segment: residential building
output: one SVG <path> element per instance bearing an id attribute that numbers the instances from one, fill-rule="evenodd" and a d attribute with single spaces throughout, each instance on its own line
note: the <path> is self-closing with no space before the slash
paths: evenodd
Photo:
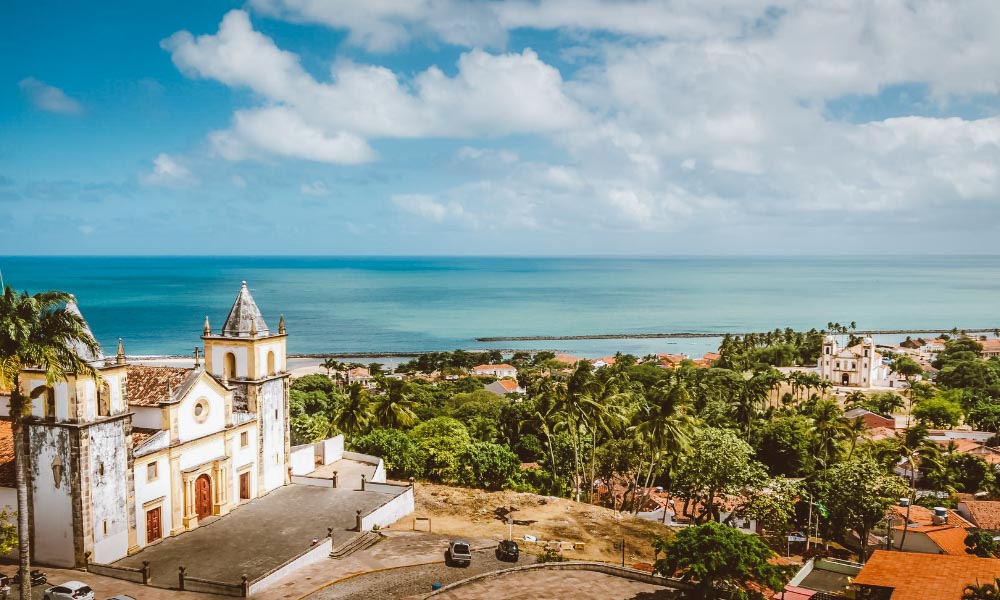
<path id="1" fill-rule="evenodd" d="M 971 500 L 958 503 L 958 511 L 963 517 L 971 522 L 977 528 L 989 531 L 996 535 L 1000 534 L 1000 501 Z"/>
<path id="2" fill-rule="evenodd" d="M 1000 357 L 1000 338 L 991 338 L 989 339 L 980 339 L 979 342 L 983 347 L 981 355 L 985 359 L 995 358 Z"/>
<path id="3" fill-rule="evenodd" d="M 594 369 L 598 369 L 615 364 L 617 360 L 614 356 L 609 356 L 596 359 L 590 361 L 594 368 Z"/>
<path id="4" fill-rule="evenodd" d="M 855 578 L 853 584 L 860 598 L 875 600 L 960 600 L 966 585 L 992 583 L 996 577 L 1000 577 L 1000 559 L 980 558 L 966 554 L 959 556 L 893 552 L 885 550 L 876 550 Z"/>
<path id="5" fill-rule="evenodd" d="M 518 384 L 517 380 L 511 379 L 501 379 L 484 386 L 484 389 L 502 397 L 511 394 L 524 394 L 526 390 Z"/>
<path id="6" fill-rule="evenodd" d="M 371 387 L 372 383 L 372 379 L 370 371 L 367 367 L 356 367 L 349 369 L 346 373 L 346 378 L 348 385 L 358 383 L 365 387 Z"/>
<path id="7" fill-rule="evenodd" d="M 932 510 L 916 504 L 908 507 L 896 504 L 893 508 L 898 525 L 893 525 L 892 543 L 894 549 L 910 552 L 964 556 L 966 548 L 964 541 L 973 525 L 955 511 L 941 507 Z M 909 521 L 905 520 L 909 509 Z M 903 537 L 904 528 L 906 532 L 905 541 Z"/>
<path id="8" fill-rule="evenodd" d="M 202 365 L 196 353 L 193 369 L 128 364 L 121 339 L 114 357 L 82 352 L 83 358 L 99 372 L 100 379 L 69 374 L 65 380 L 48 386 L 43 371 L 28 366 L 21 375 L 22 393 L 34 399 L 25 422 L 25 446 L 29 459 L 29 520 L 33 535 L 33 561 L 54 566 L 79 567 L 87 560 L 108 564 L 164 537 L 191 530 L 236 508 L 242 502 L 264 495 L 289 482 L 289 376 L 286 370 L 286 333 L 283 317 L 276 332 L 269 329 L 244 282 L 221 331 L 213 332 L 206 317 L 203 335 L 206 362 Z M 10 421 L 3 421 L 0 430 L 0 505 L 16 505 Z M 66 309 L 80 314 L 74 300 Z M 9 414 L 9 403 L 3 403 L 0 413 Z"/>
<path id="9" fill-rule="evenodd" d="M 490 376 L 500 378 L 508 377 L 513 378 L 517 378 L 517 370 L 514 366 L 507 364 L 486 364 L 474 366 L 471 370 L 472 375 L 481 376 Z"/>
<path id="10" fill-rule="evenodd" d="M 689 356 L 685 354 L 680 354 L 658 353 L 657 358 L 663 368 L 671 369 L 680 366 L 683 361 L 689 359 Z"/>
<path id="11" fill-rule="evenodd" d="M 890 417 L 885 417 L 862 407 L 855 407 L 845 412 L 843 416 L 848 420 L 854 420 L 860 417 L 864 420 L 866 429 L 870 430 L 882 427 L 895 429 L 895 419 Z"/>

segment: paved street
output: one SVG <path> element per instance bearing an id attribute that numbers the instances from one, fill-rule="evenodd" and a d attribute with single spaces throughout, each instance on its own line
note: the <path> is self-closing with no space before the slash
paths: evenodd
<path id="1" fill-rule="evenodd" d="M 244 573 L 252 579 L 263 575 L 309 548 L 313 539 L 321 539 L 327 535 L 327 527 L 333 527 L 335 545 L 340 546 L 356 533 L 349 531 L 355 526 L 355 510 L 362 509 L 366 512 L 391 498 L 390 494 L 384 494 L 299 485 L 288 485 L 244 505 L 228 515 L 196 529 L 162 541 L 119 561 L 114 565 L 140 568 L 144 560 L 150 561 L 154 581 L 176 581 L 179 566 L 185 566 L 189 576 L 237 584 Z"/>

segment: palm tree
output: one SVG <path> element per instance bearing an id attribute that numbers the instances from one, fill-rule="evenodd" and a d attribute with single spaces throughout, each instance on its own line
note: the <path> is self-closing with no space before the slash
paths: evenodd
<path id="1" fill-rule="evenodd" d="M 364 430 L 372 418 L 372 413 L 367 392 L 359 382 L 350 385 L 346 402 L 332 420 L 332 425 L 338 430 L 346 434 L 354 434 Z"/>
<path id="2" fill-rule="evenodd" d="M 904 435 L 897 438 L 897 448 L 899 455 L 907 460 L 909 464 L 911 494 L 910 501 L 907 506 L 903 534 L 900 541 L 900 550 L 903 550 L 907 533 L 911 506 L 912 506 L 916 491 L 915 486 L 917 464 L 923 465 L 925 470 L 935 467 L 939 467 L 940 448 L 937 443 L 930 439 L 926 427 L 922 424 L 906 428 Z"/>
<path id="3" fill-rule="evenodd" d="M 847 458 L 848 462 L 852 457 L 859 439 L 866 430 L 866 424 L 863 416 L 859 416 L 853 419 L 842 419 L 841 427 L 842 431 L 850 441 L 850 448 Z"/>
<path id="4" fill-rule="evenodd" d="M 842 412 L 836 402 L 831 400 L 818 400 L 815 405 L 812 412 L 813 426 L 814 453 L 818 461 L 822 464 L 823 468 L 829 468 L 836 457 L 839 448 L 838 444 L 843 434 L 843 430 L 841 422 Z"/>
<path id="5" fill-rule="evenodd" d="M 390 379 L 380 376 L 375 378 L 376 386 L 382 393 L 374 408 L 374 418 L 380 426 L 388 428 L 399 428 L 408 427 L 414 424 L 417 418 L 413 410 L 415 403 L 412 399 L 408 384 L 402 380 Z"/>
<path id="6" fill-rule="evenodd" d="M 630 428 L 647 449 L 649 463 L 644 487 L 648 489 L 656 466 L 661 461 L 665 462 L 666 472 L 669 478 L 679 458 L 690 449 L 695 429 L 694 421 L 687 413 L 690 403 L 690 398 L 682 382 L 666 380 L 654 386 L 645 395 L 645 400 L 634 418 L 636 423 Z M 639 503 L 634 507 L 638 511 Z"/>
<path id="7" fill-rule="evenodd" d="M 24 419 L 32 406 L 21 390 L 20 377 L 22 368 L 31 366 L 44 371 L 47 385 L 51 386 L 70 375 L 98 377 L 96 371 L 80 354 L 98 356 L 101 350 L 79 313 L 66 307 L 74 301 L 72 296 L 64 292 L 52 291 L 30 295 L 26 292 L 19 294 L 8 285 L 0 298 L 0 385 L 10 389 L 10 413 L 14 442 L 19 548 L 20 598 L 31 598 L 29 510 L 27 494 L 28 458 L 24 453 Z"/>
<path id="8" fill-rule="evenodd" d="M 997 578 L 993 583 L 977 584 L 969 584 L 964 589 L 960 600 L 995 600 L 1000 597 L 1000 578 Z"/>
<path id="9" fill-rule="evenodd" d="M 904 377 L 907 383 L 909 402 L 907 417 L 907 423 L 910 424 L 913 401 L 913 386 L 915 379 L 923 373 L 923 368 L 912 359 L 906 356 L 902 356 L 894 361 L 893 366 L 893 370 Z"/>

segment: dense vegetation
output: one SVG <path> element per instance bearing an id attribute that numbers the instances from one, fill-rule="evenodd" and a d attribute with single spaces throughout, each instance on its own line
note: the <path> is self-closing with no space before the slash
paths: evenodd
<path id="1" fill-rule="evenodd" d="M 415 477 L 440 482 L 493 489 L 512 488 L 599 502 L 622 511 L 646 510 L 648 489 L 661 485 L 684 504 L 680 515 L 695 524 L 739 516 L 755 518 L 764 525 L 766 539 L 776 546 L 790 530 L 806 528 L 809 499 L 825 507 L 816 529 L 829 540 L 867 539 L 895 500 L 920 488 L 940 493 L 921 502 L 945 505 L 954 492 L 1000 492 L 994 470 L 977 456 L 959 453 L 928 440 L 927 429 L 965 423 L 995 432 L 1000 424 L 1000 360 L 982 361 L 978 342 L 967 339 L 950 340 L 934 365 L 941 372 L 933 384 L 915 381 L 922 368 L 907 357 L 896 358 L 896 370 L 913 384 L 899 392 L 851 393 L 843 404 L 827 397 L 831 385 L 810 372 L 777 370 L 773 365 L 810 364 L 820 353 L 823 332 L 784 331 L 723 340 L 720 360 L 712 367 L 663 369 L 657 361 L 619 355 L 615 364 L 596 370 L 585 360 L 570 368 L 552 361 L 552 356 L 519 354 L 506 360 L 519 368 L 519 382 L 528 389 L 525 396 L 499 397 L 482 389 L 492 378 L 472 377 L 434 381 L 377 377 L 375 390 L 346 385 L 321 375 L 297 379 L 292 390 L 293 439 L 298 444 L 343 431 L 351 448 L 385 457 L 390 477 Z M 900 436 L 872 441 L 866 437 L 863 421 L 844 418 L 844 409 L 859 405 L 884 415 L 911 409 L 917 422 Z M 465 369 L 485 357 L 460 351 L 421 357 L 403 367 L 407 371 Z M 919 464 L 922 480 L 903 480 L 891 470 L 904 458 Z"/>

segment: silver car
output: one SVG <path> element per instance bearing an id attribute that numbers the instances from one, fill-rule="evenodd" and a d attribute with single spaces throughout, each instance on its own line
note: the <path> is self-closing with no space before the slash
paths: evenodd
<path id="1" fill-rule="evenodd" d="M 449 543 L 449 548 L 446 554 L 446 565 L 470 565 L 472 557 L 470 544 L 465 541 L 456 540 Z"/>

